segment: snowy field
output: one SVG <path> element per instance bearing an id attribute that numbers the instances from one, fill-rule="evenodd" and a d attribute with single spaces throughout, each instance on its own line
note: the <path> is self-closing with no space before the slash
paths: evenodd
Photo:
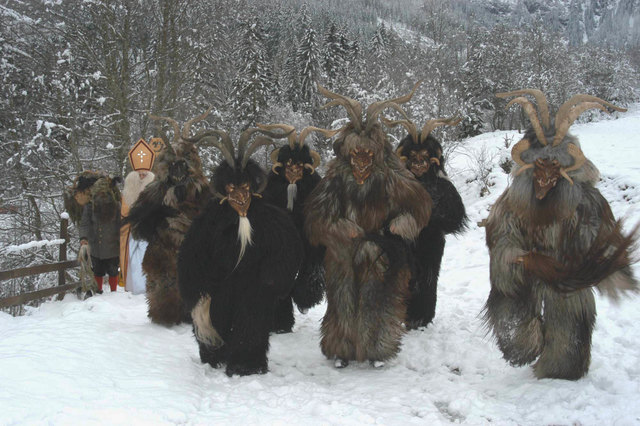
<path id="1" fill-rule="evenodd" d="M 431 425 L 453 423 L 476 425 L 640 425 L 640 296 L 630 296 L 617 305 L 597 296 L 598 317 L 594 335 L 590 374 L 577 382 L 535 379 L 529 367 L 515 368 L 508 365 L 481 323 L 480 313 L 489 291 L 488 253 L 484 241 L 484 230 L 475 224 L 487 216 L 488 209 L 509 182 L 497 164 L 506 151 L 502 143 L 506 134 L 519 138 L 516 132 L 497 132 L 470 139 L 449 163 L 449 171 L 464 199 L 470 218 L 470 229 L 458 238 L 448 237 L 441 275 L 436 318 L 431 326 L 406 334 L 399 357 L 378 370 L 358 363 L 337 371 L 319 350 L 319 325 L 326 306 L 318 306 L 304 316 L 298 314 L 293 334 L 271 336 L 270 371 L 267 375 L 229 378 L 223 372 L 201 364 L 190 326 L 162 327 L 148 322 L 144 297 L 122 292 L 102 294 L 82 302 L 70 294 L 61 302 L 49 302 L 17 319 L 0 312 L 0 424 L 291 424 L 344 424 Z M 598 166 L 603 176 L 598 188 L 610 202 L 616 217 L 625 217 L 627 230 L 640 219 L 640 105 L 614 120 L 572 126 L 571 132 L 579 137 L 586 156 Z M 465 183 L 473 176 L 474 160 L 483 150 L 493 162 L 491 193 L 480 199 L 478 182 Z M 640 276 L 640 265 L 635 266 L 636 277 Z"/>

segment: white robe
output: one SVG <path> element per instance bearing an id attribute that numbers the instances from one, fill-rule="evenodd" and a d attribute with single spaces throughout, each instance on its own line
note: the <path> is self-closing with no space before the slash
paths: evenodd
<path id="1" fill-rule="evenodd" d="M 129 237 L 129 256 L 126 283 L 126 290 L 130 291 L 134 294 L 142 294 L 146 292 L 146 277 L 142 268 L 142 262 L 148 243 L 142 240 L 135 240 L 131 234 Z"/>

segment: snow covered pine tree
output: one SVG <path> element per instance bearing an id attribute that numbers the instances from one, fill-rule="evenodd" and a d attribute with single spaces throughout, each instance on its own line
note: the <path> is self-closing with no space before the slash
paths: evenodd
<path id="1" fill-rule="evenodd" d="M 486 226 L 486 242 L 489 249 L 491 289 L 485 308 L 485 320 L 506 360 L 517 367 L 537 360 L 533 367 L 536 377 L 576 380 L 585 375 L 589 368 L 592 332 L 597 317 L 592 286 L 615 298 L 620 290 L 635 290 L 639 286 L 630 269 L 631 258 L 629 248 L 637 237 L 638 226 L 627 236 L 622 235 L 620 222 L 615 220 L 608 203 L 594 186 L 600 175 L 594 164 L 585 157 L 576 138 L 567 134 L 569 127 L 581 113 L 592 108 L 626 111 L 591 95 L 574 95 L 559 108 L 552 128 L 546 96 L 540 91 L 533 88 L 499 94 L 500 98 L 518 96 L 506 105 L 520 104 L 528 114 L 532 126 L 512 149 L 512 157 L 517 166 L 513 172 L 513 181 L 492 207 Z M 537 100 L 537 108 L 525 97 L 520 95 L 531 95 Z"/>
<path id="2" fill-rule="evenodd" d="M 185 237 L 178 256 L 178 270 L 180 293 L 192 317 L 195 337 L 198 343 L 201 361 L 216 368 L 226 362 L 226 375 L 266 374 L 268 367 L 267 354 L 269 346 L 269 335 L 277 299 L 290 294 L 302 259 L 302 243 L 291 217 L 284 211 L 263 201 L 260 195 L 267 183 L 267 176 L 263 169 L 249 157 L 262 145 L 273 144 L 273 140 L 260 135 L 248 146 L 249 138 L 261 129 L 249 128 L 240 135 L 236 156 L 230 136 L 225 132 L 216 130 L 202 133 L 198 138 L 208 141 L 220 150 L 224 159 L 213 172 L 213 191 L 215 198 L 211 200 L 200 216 L 195 219 Z M 283 136 L 266 133 L 272 137 Z"/>
<path id="3" fill-rule="evenodd" d="M 416 178 L 430 194 L 433 204 L 429 224 L 421 232 L 412 248 L 414 264 L 413 275 L 409 285 L 410 295 L 408 301 L 406 326 L 410 329 L 425 326 L 431 322 L 435 314 L 439 272 L 444 251 L 446 234 L 463 232 L 467 219 L 463 202 L 455 187 L 446 174 L 444 167 L 443 149 L 440 143 L 431 133 L 434 128 L 444 125 L 457 125 L 461 120 L 452 119 L 435 119 L 427 121 L 419 133 L 414 123 L 408 120 L 387 120 L 383 118 L 383 123 L 388 126 L 403 125 L 409 133 L 399 144 L 396 153 Z"/>

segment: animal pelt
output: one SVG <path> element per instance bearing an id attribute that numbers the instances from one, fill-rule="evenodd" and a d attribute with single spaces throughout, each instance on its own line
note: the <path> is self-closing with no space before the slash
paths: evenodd
<path id="1" fill-rule="evenodd" d="M 399 349 L 406 312 L 404 298 L 411 273 L 405 261 L 396 263 L 403 266 L 396 274 L 384 274 L 393 263 L 393 251 L 385 250 L 375 239 L 367 240 L 365 236 L 388 234 L 396 235 L 406 242 L 413 242 L 428 221 L 431 211 L 431 197 L 412 176 L 394 153 L 380 124 L 368 122 L 365 131 L 358 131 L 352 122 L 343 130 L 334 144 L 335 157 L 328 165 L 326 174 L 310 196 L 305 207 L 305 230 L 311 244 L 326 246 L 325 262 L 327 311 L 323 319 L 321 347 L 326 357 L 342 362 L 351 360 L 376 362 L 388 360 L 396 355 Z M 372 151 L 370 173 L 364 181 L 356 177 L 351 165 L 351 154 L 363 150 Z"/>
<path id="2" fill-rule="evenodd" d="M 165 325 L 170 325 L 191 321 L 190 313 L 184 308 L 177 285 L 177 253 L 186 232 L 192 220 L 200 213 L 211 197 L 209 184 L 203 173 L 200 160 L 195 146 L 190 143 L 179 142 L 175 147 L 162 151 L 156 160 L 154 167 L 156 178 L 146 186 L 132 206 L 126 222 L 131 224 L 131 231 L 134 238 L 147 241 L 148 245 L 143 258 L 142 267 L 146 276 L 148 315 L 153 322 Z"/>
<path id="3" fill-rule="evenodd" d="M 411 165 L 418 155 L 423 156 L 426 161 L 427 170 L 416 178 L 430 194 L 433 204 L 430 220 L 428 225 L 421 232 L 412 248 L 412 257 L 414 261 L 414 273 L 409 285 L 410 295 L 407 304 L 407 328 L 412 329 L 427 325 L 434 319 L 436 309 L 438 280 L 445 244 L 445 235 L 462 233 L 466 226 L 467 218 L 464 205 L 460 196 L 452 182 L 448 179 L 444 166 L 446 161 L 442 155 L 442 147 L 437 139 L 431 135 L 427 136 L 423 142 L 415 142 L 411 135 L 407 135 L 400 143 L 396 152 L 401 152 L 402 157 L 407 159 L 405 164 L 410 171 Z M 422 135 L 418 134 L 418 141 Z"/>
<path id="4" fill-rule="evenodd" d="M 118 198 L 119 194 L 116 184 L 119 178 L 115 178 L 111 179 L 107 173 L 103 171 L 95 171 L 85 170 L 77 176 L 71 186 L 65 188 L 63 192 L 63 197 L 65 210 L 68 212 L 72 222 L 76 224 L 80 222 L 84 206 L 92 200 L 91 188 L 101 178 L 109 179 L 114 184 L 107 186 L 111 186 L 116 198 Z"/>
<path id="5" fill-rule="evenodd" d="M 267 371 L 267 354 L 269 346 L 269 334 L 276 300 L 290 293 L 302 258 L 302 244 L 294 225 L 288 214 L 258 198 L 253 198 L 246 216 L 241 218 L 227 202 L 221 204 L 219 199 L 212 200 L 202 214 L 194 220 L 182 244 L 178 258 L 178 270 L 181 295 L 194 319 L 194 331 L 199 347 L 202 362 L 218 367 L 226 363 L 227 375 L 263 373 Z M 241 244 L 238 233 L 239 222 L 246 218 L 251 226 L 251 241 L 240 258 Z"/>
<path id="6" fill-rule="evenodd" d="M 491 291 L 485 307 L 485 320 L 495 337 L 505 359 L 515 366 L 535 362 L 533 369 L 537 378 L 579 379 L 589 371 L 591 338 L 596 316 L 593 287 L 614 298 L 625 290 L 637 291 L 638 284 L 631 271 L 630 265 L 633 260 L 630 251 L 638 232 L 637 226 L 626 236 L 622 234 L 620 222 L 616 221 L 606 200 L 594 186 L 598 179 L 598 169 L 583 155 L 576 137 L 566 134 L 568 127 L 581 111 L 598 104 L 611 105 L 597 98 L 589 97 L 586 105 L 579 105 L 583 95 L 577 95 L 560 108 L 555 121 L 555 131 L 550 128 L 545 99 L 541 92 L 529 89 L 502 96 L 524 92 L 536 96 L 540 110 L 541 124 L 533 107 L 529 107 L 532 127 L 511 151 L 517 166 L 512 173 L 513 181 L 492 207 L 486 226 L 486 240 L 490 255 Z M 530 102 L 520 97 L 519 103 L 526 105 Z M 567 114 L 567 107 L 578 104 Z"/>
<path id="7" fill-rule="evenodd" d="M 300 311 L 304 312 L 322 301 L 324 294 L 324 268 L 322 263 L 324 256 L 324 248 L 311 246 L 303 231 L 304 217 L 303 207 L 306 200 L 321 178 L 318 172 L 307 168 L 303 168 L 303 175 L 301 179 L 291 185 L 285 176 L 284 166 L 277 166 L 275 171 L 269 173 L 267 185 L 263 194 L 265 201 L 286 210 L 291 216 L 297 229 L 303 240 L 304 250 L 304 259 L 297 277 L 291 294 L 279 301 L 277 305 L 272 330 L 280 333 L 291 331 L 295 321 L 293 311 L 292 298 Z M 307 164 L 311 163 L 308 146 L 304 145 L 301 150 L 297 145 L 293 151 L 287 145 L 281 148 L 277 159 L 278 163 L 286 164 L 289 159 Z"/>

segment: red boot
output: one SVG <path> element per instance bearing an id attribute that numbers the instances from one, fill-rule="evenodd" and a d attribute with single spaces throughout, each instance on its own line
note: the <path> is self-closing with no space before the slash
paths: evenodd
<path id="1" fill-rule="evenodd" d="M 98 294 L 102 294 L 103 293 L 102 288 L 103 282 L 103 278 L 102 276 L 98 277 L 99 276 L 94 276 L 94 278 L 97 284 L 97 292 Z"/>
<path id="2" fill-rule="evenodd" d="M 117 291 L 118 280 L 118 277 L 116 276 L 109 276 L 108 279 L 109 285 L 112 293 Z"/>

